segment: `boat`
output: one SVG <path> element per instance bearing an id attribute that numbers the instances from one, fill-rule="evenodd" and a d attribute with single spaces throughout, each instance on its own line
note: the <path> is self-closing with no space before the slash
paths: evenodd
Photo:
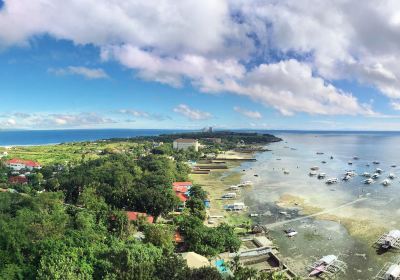
<path id="1" fill-rule="evenodd" d="M 252 186 L 253 184 L 253 182 L 251 181 L 245 181 L 241 183 L 237 186 L 241 187 Z"/>
<path id="2" fill-rule="evenodd" d="M 312 270 L 309 274 L 309 277 L 314 277 L 319 275 L 325 272 L 330 265 L 331 265 L 338 259 L 337 256 L 333 255 L 327 255 L 322 258 L 315 263 Z"/>
<path id="3" fill-rule="evenodd" d="M 352 165 L 353 164 L 350 160 L 348 163 L 348 165 Z"/>
<path id="4" fill-rule="evenodd" d="M 366 184 L 370 184 L 374 183 L 374 180 L 371 178 L 369 178 L 363 181 L 365 185 Z"/>
<path id="5" fill-rule="evenodd" d="M 392 230 L 387 233 L 387 234 L 380 245 L 381 248 L 386 250 L 391 248 L 393 247 L 397 247 L 398 240 L 400 240 L 400 230 Z"/>
<path id="6" fill-rule="evenodd" d="M 327 162 L 325 161 L 321 161 L 321 163 L 325 164 Z"/>
<path id="7" fill-rule="evenodd" d="M 398 166 L 394 164 L 390 166 L 393 168 L 396 168 Z"/>
<path id="8" fill-rule="evenodd" d="M 334 184 L 338 182 L 338 179 L 336 178 L 329 178 L 328 180 L 327 178 L 326 184 Z"/>
<path id="9" fill-rule="evenodd" d="M 333 157 L 332 155 L 330 158 L 331 160 L 335 158 Z"/>
<path id="10" fill-rule="evenodd" d="M 231 185 L 229 188 L 229 190 L 239 190 L 239 187 L 236 185 Z"/>
<path id="11" fill-rule="evenodd" d="M 380 174 L 378 173 L 374 173 L 371 177 L 372 179 L 376 179 L 380 177 Z"/>
<path id="12" fill-rule="evenodd" d="M 351 179 L 351 176 L 346 174 L 342 179 L 342 180 L 347 181 Z"/>
<path id="13" fill-rule="evenodd" d="M 354 160 L 358 160 L 360 158 L 358 156 L 354 156 L 353 158 Z"/>
<path id="14" fill-rule="evenodd" d="M 286 170 L 285 169 L 283 173 L 286 175 L 290 174 L 288 173 L 290 172 Z"/>
<path id="15" fill-rule="evenodd" d="M 389 179 L 394 179 L 396 176 L 392 173 L 391 172 L 388 176 Z"/>
<path id="16" fill-rule="evenodd" d="M 317 172 L 315 171 L 310 171 L 309 174 L 309 176 L 316 176 L 317 174 Z"/>
<path id="17" fill-rule="evenodd" d="M 368 177 L 367 178 L 371 177 L 371 174 L 367 172 L 365 172 L 361 175 L 364 177 Z"/>
<path id="18" fill-rule="evenodd" d="M 323 155 L 325 153 L 321 152 L 316 152 L 317 155 Z"/>
<path id="19" fill-rule="evenodd" d="M 248 216 L 253 217 L 257 217 L 260 215 L 257 213 L 252 213 Z"/>
<path id="20" fill-rule="evenodd" d="M 221 196 L 223 197 L 220 198 L 225 199 L 234 199 L 238 196 L 237 195 L 236 193 L 227 193 Z"/>
<path id="21" fill-rule="evenodd" d="M 351 170 L 347 171 L 346 171 L 345 175 L 352 177 L 353 177 L 357 176 L 357 173 L 355 171 Z"/>
<path id="22" fill-rule="evenodd" d="M 373 161 L 373 164 L 380 164 L 380 162 L 378 161 Z"/>
<path id="23" fill-rule="evenodd" d="M 326 177 L 326 174 L 324 173 L 319 173 L 317 176 L 318 179 L 322 179 Z"/>
<path id="24" fill-rule="evenodd" d="M 319 167 L 318 166 L 314 166 L 310 168 L 310 170 L 315 171 L 319 170 Z"/>
<path id="25" fill-rule="evenodd" d="M 295 229 L 291 228 L 287 228 L 289 229 L 285 229 L 284 231 L 288 237 L 292 237 L 298 234 L 298 233 Z"/>
<path id="26" fill-rule="evenodd" d="M 378 168 L 376 168 L 375 172 L 380 174 L 384 171 L 382 169 Z"/>
<path id="27" fill-rule="evenodd" d="M 390 185 L 390 181 L 387 179 L 385 179 L 382 183 L 383 186 L 389 186 Z"/>

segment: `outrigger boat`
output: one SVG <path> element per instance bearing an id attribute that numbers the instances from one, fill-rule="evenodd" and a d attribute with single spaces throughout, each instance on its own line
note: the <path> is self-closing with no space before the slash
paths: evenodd
<path id="1" fill-rule="evenodd" d="M 327 255 L 322 258 L 314 263 L 310 268 L 310 272 L 308 276 L 309 277 L 321 277 L 323 273 L 331 276 L 334 277 L 337 273 L 342 272 L 344 273 L 346 268 L 346 264 L 338 259 L 338 257 L 334 255 Z"/>

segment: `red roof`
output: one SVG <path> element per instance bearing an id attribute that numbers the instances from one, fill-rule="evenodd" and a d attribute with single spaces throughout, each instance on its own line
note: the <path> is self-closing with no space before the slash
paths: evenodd
<path id="1" fill-rule="evenodd" d="M 40 167 L 40 165 L 39 163 L 34 161 L 26 160 L 16 158 L 6 161 L 6 164 L 21 164 L 31 167 Z"/>
<path id="2" fill-rule="evenodd" d="M 189 182 L 190 181 L 186 182 L 175 182 L 172 184 L 174 188 L 175 187 L 179 187 L 184 186 L 186 187 L 194 185 L 191 183 L 193 182 Z"/>
<path id="3" fill-rule="evenodd" d="M 176 196 L 178 197 L 181 202 L 186 202 L 188 198 L 186 197 L 187 196 L 179 192 L 176 192 Z"/>
<path id="4" fill-rule="evenodd" d="M 26 184 L 28 181 L 26 177 L 18 176 L 13 176 L 9 178 L 9 182 L 12 184 Z"/>
<path id="5" fill-rule="evenodd" d="M 176 231 L 174 234 L 174 241 L 177 243 L 182 243 L 184 240 L 183 236 L 178 232 L 180 231 Z"/>
<path id="6" fill-rule="evenodd" d="M 188 187 L 184 186 L 173 186 L 173 190 L 176 192 L 185 193 L 188 191 Z"/>
<path id="7" fill-rule="evenodd" d="M 130 211 L 126 211 L 127 216 L 129 221 L 136 221 L 140 218 L 138 217 L 147 217 L 147 221 L 150 223 L 153 223 L 154 219 L 154 217 L 145 213 L 139 212 Z"/>

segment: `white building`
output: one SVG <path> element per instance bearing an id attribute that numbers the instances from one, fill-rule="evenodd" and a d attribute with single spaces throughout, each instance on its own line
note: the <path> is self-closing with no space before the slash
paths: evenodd
<path id="1" fill-rule="evenodd" d="M 15 171 L 19 171 L 22 169 L 26 169 L 30 170 L 37 169 L 41 169 L 41 165 L 37 162 L 28 160 L 16 159 L 12 159 L 7 161 L 6 162 L 6 166 L 14 170 Z"/>
<path id="2" fill-rule="evenodd" d="M 194 139 L 185 139 L 181 138 L 173 141 L 173 148 L 177 150 L 186 150 L 190 148 L 191 147 L 193 147 L 195 151 L 198 151 L 199 149 L 199 144 L 198 140 Z"/>

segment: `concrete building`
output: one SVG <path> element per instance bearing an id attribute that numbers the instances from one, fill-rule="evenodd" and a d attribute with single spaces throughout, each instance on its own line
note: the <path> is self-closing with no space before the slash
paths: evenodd
<path id="1" fill-rule="evenodd" d="M 174 140 L 173 144 L 173 148 L 177 150 L 186 150 L 192 147 L 197 151 L 199 150 L 199 144 L 198 140 L 194 139 L 185 139 L 182 138 Z"/>

